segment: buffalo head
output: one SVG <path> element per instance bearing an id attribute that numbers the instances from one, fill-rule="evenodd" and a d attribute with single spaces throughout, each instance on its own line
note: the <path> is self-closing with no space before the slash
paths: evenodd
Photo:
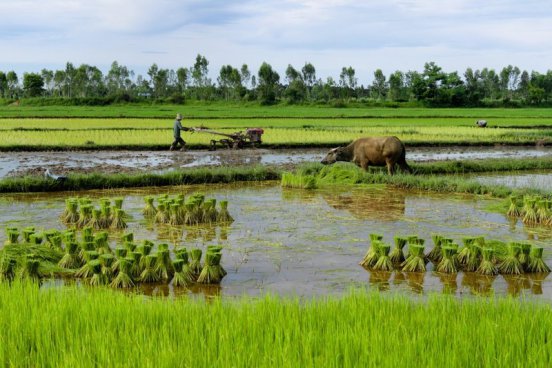
<path id="1" fill-rule="evenodd" d="M 340 147 L 332 149 L 327 153 L 327 154 L 325 158 L 320 162 L 325 165 L 330 164 L 332 164 L 338 161 L 350 161 L 350 159 L 346 153 L 344 149 L 344 147 Z"/>

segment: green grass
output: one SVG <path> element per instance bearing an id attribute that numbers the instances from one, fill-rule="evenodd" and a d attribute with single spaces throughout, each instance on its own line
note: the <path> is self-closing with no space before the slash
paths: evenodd
<path id="1" fill-rule="evenodd" d="M 201 300 L 144 298 L 140 296 L 129 296 L 108 290 L 73 287 L 38 289 L 32 285 L 17 283 L 11 286 L 0 284 L 0 325 L 0 361 L 4 366 L 109 367 L 168 367 L 172 366 L 221 367 L 463 367 L 471 366 L 502 367 L 526 366 L 548 367 L 552 358 L 552 309 L 550 305 L 533 301 L 505 298 L 459 300 L 452 297 L 434 295 L 425 300 L 357 291 L 340 298 L 334 297 L 307 300 L 283 299 L 268 296 L 257 300 L 243 298 L 229 301 L 216 299 L 207 303 Z"/>

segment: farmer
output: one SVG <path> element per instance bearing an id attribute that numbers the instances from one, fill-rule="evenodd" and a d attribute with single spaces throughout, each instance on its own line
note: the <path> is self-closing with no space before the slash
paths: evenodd
<path id="1" fill-rule="evenodd" d="M 181 151 L 185 151 L 186 149 L 185 147 L 186 143 L 181 137 L 181 130 L 188 131 L 190 130 L 190 128 L 184 127 L 181 125 L 182 116 L 179 112 L 176 116 L 176 120 L 174 122 L 173 129 L 174 141 L 170 147 L 171 152 L 172 151 L 177 149 L 179 144 L 183 145 L 180 149 Z"/>

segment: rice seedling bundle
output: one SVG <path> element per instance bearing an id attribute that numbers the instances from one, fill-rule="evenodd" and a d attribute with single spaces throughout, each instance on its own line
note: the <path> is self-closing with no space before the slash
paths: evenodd
<path id="1" fill-rule="evenodd" d="M 75 273 L 75 277 L 80 278 L 88 278 L 92 277 L 94 273 L 93 268 L 91 261 L 97 260 L 99 256 L 99 253 L 95 251 L 89 251 L 85 252 L 85 259 L 86 263 Z"/>
<path id="2" fill-rule="evenodd" d="M 218 203 L 220 204 L 220 209 L 218 215 L 217 221 L 221 223 L 228 224 L 232 223 L 234 220 L 232 216 L 230 214 L 228 210 L 228 201 L 226 200 L 222 200 Z"/>
<path id="3" fill-rule="evenodd" d="M 17 263 L 16 259 L 15 259 L 8 257 L 2 256 L 0 259 L 0 283 L 3 282 L 10 282 L 15 278 L 15 274 Z"/>
<path id="4" fill-rule="evenodd" d="M 122 209 L 124 199 L 120 197 L 118 197 L 114 199 L 114 207 L 117 209 Z"/>
<path id="5" fill-rule="evenodd" d="M 389 257 L 391 261 L 395 266 L 399 266 L 403 261 L 404 263 L 405 257 L 403 252 L 403 248 L 407 245 L 407 239 L 404 237 L 396 236 L 394 238 L 394 242 L 395 246 L 394 248 L 390 253 Z"/>
<path id="6" fill-rule="evenodd" d="M 530 198 L 524 197 L 524 205 L 523 209 L 524 215 L 522 219 L 523 223 L 528 224 L 536 224 L 538 221 L 537 212 L 536 214 L 535 206 L 536 200 L 532 198 Z"/>
<path id="7" fill-rule="evenodd" d="M 119 208 L 115 208 L 115 213 L 114 211 L 112 222 L 110 227 L 113 229 L 123 229 L 127 228 L 127 224 L 124 218 L 125 218 L 126 214 L 125 214 L 124 210 L 123 210 Z"/>
<path id="8" fill-rule="evenodd" d="M 82 228 L 88 225 L 92 218 L 92 214 L 93 206 L 90 204 L 85 204 L 80 206 L 79 211 L 79 218 L 76 224 L 77 228 Z"/>
<path id="9" fill-rule="evenodd" d="M 145 257 L 151 254 L 151 249 L 152 251 L 153 246 L 147 243 L 143 243 L 143 244 L 137 247 L 136 250 L 141 253 L 140 263 L 140 267 L 142 270 L 145 266 L 145 264 L 146 260 Z"/>
<path id="10" fill-rule="evenodd" d="M 202 250 L 198 248 L 195 248 L 191 250 L 190 255 L 191 260 L 190 261 L 190 269 L 193 274 L 195 279 L 198 277 L 202 269 L 201 261 L 202 251 Z"/>
<path id="11" fill-rule="evenodd" d="M 182 248 L 175 252 L 176 259 L 173 263 L 173 267 L 175 271 L 173 278 L 173 285 L 178 286 L 186 286 L 192 284 L 196 279 L 193 272 L 190 267 L 188 259 L 188 253 L 186 249 Z"/>
<path id="12" fill-rule="evenodd" d="M 86 252 L 93 251 L 95 251 L 95 243 L 93 242 L 81 242 L 83 243 L 79 243 L 80 249 L 78 254 L 80 259 L 84 262 L 88 261 L 87 260 L 86 256 Z"/>
<path id="13" fill-rule="evenodd" d="M 116 276 L 111 283 L 110 286 L 116 288 L 129 288 L 134 287 L 134 283 L 131 275 L 131 271 L 133 260 L 132 258 L 123 258 L 119 259 L 118 268 L 119 268 L 118 272 Z"/>
<path id="14" fill-rule="evenodd" d="M 93 274 L 89 280 L 88 281 L 89 285 L 94 286 L 102 286 L 107 285 L 109 284 L 109 280 L 108 276 L 102 273 L 102 268 L 101 261 L 97 259 L 89 262 L 91 270 L 92 270 Z"/>
<path id="15" fill-rule="evenodd" d="M 495 265 L 493 261 L 494 249 L 485 247 L 481 250 L 482 256 L 482 260 L 476 272 L 484 275 L 493 276 L 498 274 L 498 269 Z"/>
<path id="16" fill-rule="evenodd" d="M 516 243 L 516 245 L 520 247 L 521 250 L 519 254 L 519 259 L 520 263 L 524 270 L 528 269 L 529 264 L 530 254 L 532 246 L 530 243 Z"/>
<path id="17" fill-rule="evenodd" d="M 221 264 L 222 250 L 222 246 L 220 246 L 210 245 L 206 247 L 208 252 L 217 253 L 221 256 L 217 258 L 216 266 L 215 264 L 215 266 L 218 270 L 219 273 L 221 277 L 221 279 L 228 274 Z"/>
<path id="18" fill-rule="evenodd" d="M 96 250 L 101 254 L 108 253 L 112 253 L 111 247 L 109 246 L 108 237 L 108 233 L 105 231 L 101 231 L 94 235 L 94 241 Z"/>
<path id="19" fill-rule="evenodd" d="M 448 245 L 442 247 L 442 256 L 441 260 L 437 266 L 436 270 L 439 272 L 451 274 L 453 273 L 457 273 L 458 271 L 457 263 L 455 259 L 457 255 L 457 249 L 453 246 Z"/>
<path id="20" fill-rule="evenodd" d="M 142 211 L 143 215 L 147 218 L 152 218 L 156 216 L 157 210 L 154 205 L 154 197 L 150 196 L 146 196 L 145 199 L 145 206 L 143 210 Z"/>
<path id="21" fill-rule="evenodd" d="M 401 265 L 403 271 L 408 272 L 425 272 L 427 268 L 425 267 L 426 263 L 424 253 L 424 245 L 418 244 L 412 244 L 411 246 L 409 242 L 409 252 L 410 250 L 409 256 Z"/>
<path id="22" fill-rule="evenodd" d="M 501 274 L 523 274 L 523 267 L 519 260 L 519 256 L 521 249 L 519 245 L 512 242 L 508 244 L 508 253 L 498 267 Z"/>
<path id="23" fill-rule="evenodd" d="M 538 199 L 536 202 L 536 212 L 537 222 L 539 223 L 546 224 L 549 219 L 550 215 L 550 210 L 548 209 L 546 201 L 542 199 Z"/>
<path id="24" fill-rule="evenodd" d="M 201 221 L 201 213 L 198 207 L 193 203 L 186 203 L 185 206 L 185 219 L 184 221 L 186 225 L 196 225 L 200 223 Z"/>
<path id="25" fill-rule="evenodd" d="M 174 274 L 174 270 L 173 268 L 169 250 L 167 249 L 160 248 L 157 253 L 157 263 L 155 266 L 156 271 L 160 276 L 161 279 L 167 282 L 171 280 Z"/>
<path id="26" fill-rule="evenodd" d="M 92 227 L 87 227 L 89 226 L 82 228 L 82 241 L 85 242 L 93 242 L 94 240 L 94 236 Z"/>
<path id="27" fill-rule="evenodd" d="M 61 268 L 68 269 L 77 269 L 83 265 L 82 261 L 78 254 L 79 248 L 77 242 L 70 242 L 66 244 L 65 253 L 61 259 L 58 264 Z"/>
<path id="28" fill-rule="evenodd" d="M 221 254 L 217 252 L 208 251 L 206 252 L 205 263 L 198 277 L 197 282 L 204 284 L 218 284 L 222 280 L 222 276 L 218 267 L 217 267 L 220 263 L 221 258 Z"/>
<path id="29" fill-rule="evenodd" d="M 518 196 L 511 195 L 509 198 L 510 202 L 509 207 L 507 213 L 508 216 L 513 217 L 520 217 L 522 214 L 522 210 L 518 204 L 520 197 Z"/>
<path id="30" fill-rule="evenodd" d="M 529 272 L 538 273 L 546 273 L 550 272 L 550 268 L 546 264 L 543 259 L 543 247 L 533 247 L 531 250 L 529 261 L 527 269 Z"/>
<path id="31" fill-rule="evenodd" d="M 475 237 L 464 237 L 462 240 L 464 245 L 462 249 L 458 252 L 457 258 L 460 265 L 460 266 L 464 267 L 468 265 L 470 259 L 474 257 L 474 250 L 473 250 L 476 239 Z"/>
<path id="32" fill-rule="evenodd" d="M 167 208 L 165 203 L 159 203 L 157 212 L 155 216 L 155 222 L 159 224 L 164 224 L 168 222 L 170 217 L 167 211 Z"/>
<path id="33" fill-rule="evenodd" d="M 216 208 L 216 199 L 212 198 L 209 199 L 204 201 L 204 202 L 201 208 L 202 210 L 202 222 L 205 223 L 209 223 L 207 224 L 213 223 L 217 221 L 218 214 Z"/>
<path id="34" fill-rule="evenodd" d="M 78 202 L 75 198 L 69 198 L 65 200 L 66 206 L 64 211 L 60 217 L 60 220 L 65 224 L 75 224 L 77 223 L 79 219 L 79 215 Z"/>
<path id="35" fill-rule="evenodd" d="M 86 225 L 96 230 L 103 229 L 104 225 L 101 219 L 101 211 L 102 210 L 93 208 L 92 211 L 92 216 L 90 220 Z"/>
<path id="36" fill-rule="evenodd" d="M 99 260 L 101 264 L 101 270 L 102 274 L 106 275 L 109 281 L 112 279 L 114 274 L 113 270 L 113 266 L 115 261 L 115 257 L 111 254 L 104 254 L 100 255 Z"/>
<path id="37" fill-rule="evenodd" d="M 100 207 L 100 220 L 101 228 L 106 229 L 104 228 L 109 228 L 111 223 L 112 223 L 112 213 L 111 208 L 109 204 L 103 205 L 103 203 Z"/>
<path id="38" fill-rule="evenodd" d="M 131 232 L 127 232 L 129 233 L 123 233 L 125 234 L 121 235 L 121 242 L 124 243 L 128 242 L 132 243 L 134 240 L 134 234 Z"/>
<path id="39" fill-rule="evenodd" d="M 67 229 L 69 230 L 65 230 L 62 234 L 64 243 L 67 244 L 71 242 L 76 242 L 76 240 L 77 240 L 75 231 L 72 229 Z"/>
<path id="40" fill-rule="evenodd" d="M 140 267 L 140 262 L 142 254 L 138 251 L 134 251 L 130 253 L 130 257 L 133 261 L 131 270 L 131 274 L 134 279 L 139 279 L 141 274 L 143 270 L 141 266 Z"/>
<path id="41" fill-rule="evenodd" d="M 373 267 L 374 270 L 388 271 L 392 271 L 393 269 L 393 263 L 390 259 L 389 254 L 391 246 L 382 242 L 379 248 L 379 257 L 377 261 Z"/>
<path id="42" fill-rule="evenodd" d="M 36 259 L 32 257 L 26 257 L 23 261 L 17 273 L 17 278 L 23 280 L 27 280 L 36 281 L 41 280 L 42 276 L 39 270 L 40 262 Z"/>
<path id="43" fill-rule="evenodd" d="M 431 236 L 434 246 L 432 250 L 428 253 L 427 258 L 436 264 L 440 262 L 442 258 L 441 245 L 442 239 L 443 241 L 443 236 L 438 234 L 432 234 Z"/>
<path id="44" fill-rule="evenodd" d="M 360 263 L 359 264 L 364 267 L 369 268 L 373 267 L 379 258 L 380 254 L 380 245 L 382 244 L 380 240 L 378 240 L 377 240 L 376 236 L 371 242 L 370 246 L 367 252 Z"/>
<path id="45" fill-rule="evenodd" d="M 464 266 L 464 270 L 468 272 L 473 272 L 477 270 L 478 269 L 481 262 L 482 254 L 482 250 L 485 246 L 479 246 L 477 242 L 474 242 L 471 246 L 471 250 L 470 255 L 467 262 Z"/>
<path id="46" fill-rule="evenodd" d="M 141 273 L 139 277 L 139 281 L 146 283 L 152 283 L 160 281 L 161 277 L 159 273 L 156 269 L 156 265 L 158 262 L 158 256 L 155 254 L 150 254 L 145 257 L 144 268 Z"/>
<path id="47" fill-rule="evenodd" d="M 29 243 L 31 244 L 38 245 L 42 244 L 44 237 L 42 233 L 34 233 L 29 236 L 30 241 Z"/>
<path id="48" fill-rule="evenodd" d="M 136 250 L 137 245 L 133 242 L 124 242 L 123 246 L 127 249 L 129 253 L 130 253 Z"/>
<path id="49" fill-rule="evenodd" d="M 35 232 L 35 228 L 31 226 L 23 229 L 23 239 L 25 243 L 30 243 L 30 236 L 34 234 Z"/>
<path id="50" fill-rule="evenodd" d="M 174 226 L 183 225 L 184 223 L 184 219 L 182 216 L 182 211 L 180 210 L 180 206 L 177 204 L 170 204 L 170 209 L 169 224 Z"/>
<path id="51" fill-rule="evenodd" d="M 4 243 L 4 245 L 13 245 L 18 244 L 18 239 L 20 234 L 18 230 L 17 229 L 13 230 L 14 229 L 8 229 L 6 232 L 7 236 L 7 240 Z"/>
<path id="52" fill-rule="evenodd" d="M 115 258 L 112 267 L 112 272 L 114 275 L 119 273 L 118 272 L 120 271 L 120 267 L 121 261 L 122 260 L 127 256 L 127 248 L 123 247 L 117 247 L 115 250 Z"/>

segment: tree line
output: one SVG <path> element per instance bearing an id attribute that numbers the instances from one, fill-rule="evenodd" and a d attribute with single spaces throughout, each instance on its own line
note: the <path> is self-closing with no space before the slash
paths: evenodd
<path id="1" fill-rule="evenodd" d="M 529 72 L 510 65 L 497 72 L 493 69 L 474 70 L 468 67 L 462 75 L 457 72 L 446 72 L 434 62 L 425 63 L 423 71 L 396 71 L 387 76 L 380 69 L 374 70 L 373 81 L 370 85 L 359 85 L 354 68 L 350 66 L 342 67 L 338 81 L 329 76 L 324 80 L 317 76 L 315 66 L 308 62 L 299 69 L 289 64 L 282 77 L 265 61 L 254 75 L 245 63 L 239 68 L 229 65 L 222 66 L 215 82 L 209 76 L 209 61 L 203 56 L 198 54 L 193 65 L 176 69 L 164 69 L 154 64 L 147 70 L 147 76 L 137 75 L 127 67 L 114 61 L 106 75 L 96 66 L 84 64 L 76 67 L 69 61 L 63 70 L 42 69 L 41 73 L 24 73 L 21 79 L 14 71 L 0 72 L 0 98 L 10 101 L 26 98 L 35 98 L 44 103 L 87 104 L 103 104 L 149 100 L 162 102 L 183 103 L 188 100 L 258 101 L 263 104 L 285 102 L 293 104 L 308 103 L 346 104 L 350 102 L 383 103 L 391 106 L 407 103 L 438 107 L 511 106 L 552 106 L 552 70 L 548 70 L 545 74 L 534 71 Z"/>

